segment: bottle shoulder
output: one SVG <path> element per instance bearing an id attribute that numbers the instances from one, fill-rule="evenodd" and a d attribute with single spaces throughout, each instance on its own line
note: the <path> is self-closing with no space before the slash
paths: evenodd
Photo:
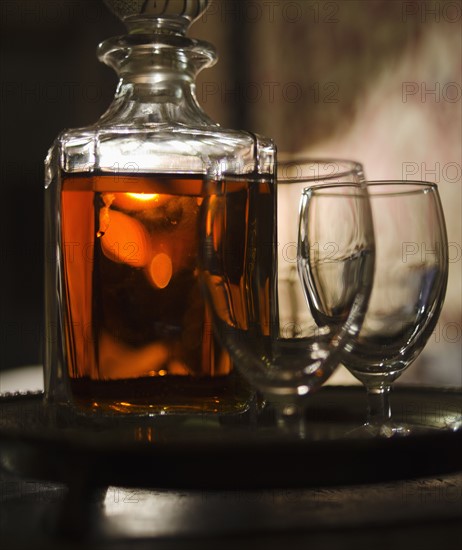
<path id="1" fill-rule="evenodd" d="M 225 129 L 217 125 L 195 127 L 179 124 L 173 126 L 168 124 L 119 125 L 107 127 L 96 126 L 64 130 L 57 138 L 52 148 L 55 152 L 52 156 L 59 160 L 60 169 L 68 173 L 101 171 L 178 172 L 207 173 L 212 165 L 224 173 L 249 173 L 257 171 L 261 173 L 273 173 L 275 157 L 275 147 L 272 140 L 244 131 Z"/>

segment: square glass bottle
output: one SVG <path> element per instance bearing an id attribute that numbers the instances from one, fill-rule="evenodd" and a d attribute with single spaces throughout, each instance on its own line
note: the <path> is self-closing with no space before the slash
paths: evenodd
<path id="1" fill-rule="evenodd" d="M 105 114 L 93 126 L 61 132 L 46 157 L 45 226 L 46 258 L 45 291 L 46 314 L 45 389 L 47 401 L 70 405 L 84 412 L 133 414 L 202 413 L 235 414 L 247 410 L 252 393 L 235 370 L 230 359 L 213 334 L 211 320 L 201 293 L 198 261 L 200 221 L 204 199 L 214 196 L 226 218 L 226 233 L 218 245 L 228 249 L 230 286 L 237 295 L 244 294 L 246 257 L 251 246 L 265 274 L 254 294 L 262 304 L 262 315 L 268 315 L 274 254 L 275 198 L 274 184 L 275 148 L 272 141 L 248 132 L 223 129 L 207 117 L 196 100 L 194 80 L 198 72 L 216 61 L 212 46 L 185 36 L 190 23 L 208 6 L 206 0 L 152 2 L 105 0 L 109 7 L 123 19 L 129 34 L 104 41 L 99 47 L 99 59 L 116 70 L 120 79 L 114 100 Z"/>

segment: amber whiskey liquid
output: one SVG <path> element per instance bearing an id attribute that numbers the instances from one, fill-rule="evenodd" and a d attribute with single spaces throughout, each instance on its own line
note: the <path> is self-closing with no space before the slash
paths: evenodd
<path id="1" fill-rule="evenodd" d="M 211 195 L 225 202 L 229 228 L 223 238 L 229 239 L 228 248 L 233 251 L 229 285 L 236 294 L 242 292 L 245 258 L 252 204 L 267 204 L 267 219 L 272 220 L 270 188 L 258 182 L 237 179 L 213 185 L 201 175 L 69 174 L 63 178 L 61 201 L 61 238 L 63 254 L 63 283 L 65 303 L 65 320 L 66 360 L 73 399 L 78 406 L 88 409 L 129 413 L 201 412 L 210 413 L 239 413 L 248 407 L 251 391 L 233 367 L 230 359 L 213 334 L 211 319 L 201 294 L 198 265 L 199 224 L 206 214 L 203 210 Z M 255 200 L 255 194 L 266 196 L 266 202 Z M 262 286 L 268 286 L 268 281 L 262 281 Z"/>

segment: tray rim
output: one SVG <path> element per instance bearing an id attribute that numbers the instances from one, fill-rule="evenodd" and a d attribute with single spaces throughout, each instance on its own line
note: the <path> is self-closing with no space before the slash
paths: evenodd
<path id="1" fill-rule="evenodd" d="M 139 487 L 206 489 L 216 490 L 335 486 L 393 481 L 462 471 L 462 430 L 455 431 L 435 429 L 427 435 L 420 434 L 403 438 L 380 439 L 284 440 L 253 441 L 249 439 L 240 442 L 235 440 L 164 442 L 151 443 L 136 441 L 115 445 L 93 438 L 55 438 L 42 434 L 16 433 L 2 429 L 0 423 L 0 466 L 19 476 L 73 484 L 75 477 L 81 480 L 83 476 L 89 486 L 121 485 Z M 435 396 L 462 398 L 462 392 L 452 389 L 403 387 L 396 392 L 412 395 L 429 393 Z M 330 393 L 359 393 L 363 388 L 354 386 L 330 386 Z M 368 462 L 386 463 L 392 459 L 393 464 L 378 474 Z M 38 401 L 39 396 L 22 396 L 10 399 L 18 401 L 26 399 Z M 310 461 L 322 465 L 317 473 L 310 470 Z M 280 465 L 279 469 L 272 468 L 267 457 Z M 342 471 L 337 470 L 331 475 L 338 461 Z M 155 475 L 156 468 L 164 475 Z M 220 463 L 227 473 L 224 477 Z"/>

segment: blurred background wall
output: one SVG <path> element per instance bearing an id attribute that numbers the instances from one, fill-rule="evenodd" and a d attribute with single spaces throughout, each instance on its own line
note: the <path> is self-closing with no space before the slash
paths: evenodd
<path id="1" fill-rule="evenodd" d="M 194 25 L 191 35 L 214 43 L 221 57 L 218 65 L 200 75 L 196 92 L 205 110 L 223 126 L 250 129 L 274 138 L 280 151 L 311 156 L 347 157 L 363 161 L 369 178 L 423 179 L 439 183 L 448 224 L 450 247 L 450 284 L 443 315 L 417 368 L 409 370 L 411 378 L 437 384 L 462 383 L 461 351 L 462 331 L 462 136 L 462 1 L 314 0 L 213 0 L 205 17 Z M 43 332 L 42 309 L 43 158 L 56 135 L 65 127 L 83 126 L 94 122 L 109 105 L 116 85 L 115 74 L 96 60 L 95 51 L 98 42 L 125 31 L 122 25 L 99 0 L 1 0 L 0 5 L 1 73 L 0 99 L 1 119 L 1 210 L 0 253 L 1 257 L 0 368 L 41 362 Z"/>

